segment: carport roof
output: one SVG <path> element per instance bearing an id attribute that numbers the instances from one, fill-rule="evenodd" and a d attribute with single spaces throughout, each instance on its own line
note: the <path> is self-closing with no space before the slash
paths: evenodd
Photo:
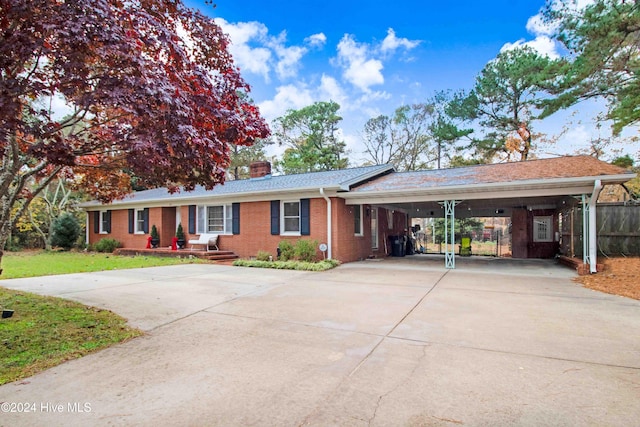
<path id="1" fill-rule="evenodd" d="M 596 179 L 601 177 L 608 181 L 623 182 L 632 179 L 635 175 L 623 168 L 606 163 L 590 156 L 575 156 L 497 164 L 479 165 L 457 168 L 394 173 L 379 178 L 354 188 L 351 193 L 407 191 L 421 189 L 463 186 L 478 186 L 489 184 L 507 183 L 513 185 L 547 181 L 551 182 L 565 179 L 586 178 Z"/>

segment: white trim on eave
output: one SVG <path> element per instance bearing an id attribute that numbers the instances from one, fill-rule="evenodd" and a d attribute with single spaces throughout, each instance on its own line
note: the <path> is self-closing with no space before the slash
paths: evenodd
<path id="1" fill-rule="evenodd" d="M 172 195 L 167 193 L 167 197 L 139 200 L 131 199 L 119 200 L 107 205 L 93 202 L 88 202 L 80 205 L 81 209 L 89 211 L 101 209 L 110 209 L 114 210 L 123 209 L 166 207 L 175 207 L 191 205 L 215 205 L 248 202 L 256 202 L 287 199 L 318 198 L 318 187 L 309 187 L 307 188 L 288 190 L 274 190 L 258 192 L 231 193 L 216 195 L 211 194 L 194 197 Z M 339 188 L 336 187 L 328 189 L 325 188 L 325 193 L 330 197 L 336 197 Z"/>
<path id="2" fill-rule="evenodd" d="M 425 202 L 455 199 L 469 200 L 486 199 L 495 199 L 521 197 L 560 196 L 565 195 L 590 194 L 593 188 L 594 181 L 599 180 L 604 184 L 624 183 L 633 178 L 636 174 L 626 174 L 622 175 L 607 175 L 592 177 L 580 177 L 530 180 L 510 182 L 503 182 L 420 188 L 412 188 L 385 190 L 358 191 L 341 194 L 340 197 L 346 199 L 346 205 L 365 204 L 375 204 L 413 202 Z"/>

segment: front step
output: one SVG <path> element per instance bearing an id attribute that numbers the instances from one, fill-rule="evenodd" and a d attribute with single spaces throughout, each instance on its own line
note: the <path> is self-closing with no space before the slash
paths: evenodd
<path id="1" fill-rule="evenodd" d="M 217 251 L 213 252 L 209 252 L 207 256 L 203 257 L 211 261 L 232 260 L 239 258 L 234 252 L 230 251 Z"/>

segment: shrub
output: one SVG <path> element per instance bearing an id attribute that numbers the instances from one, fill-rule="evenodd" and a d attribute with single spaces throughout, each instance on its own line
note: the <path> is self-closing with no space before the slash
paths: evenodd
<path id="1" fill-rule="evenodd" d="M 310 262 L 314 262 L 316 259 L 316 253 L 317 241 L 313 240 L 298 240 L 294 248 L 294 254 L 296 259 L 301 261 Z"/>
<path id="2" fill-rule="evenodd" d="M 120 242 L 114 239 L 108 238 L 102 238 L 94 245 L 94 249 L 98 252 L 112 253 L 116 249 L 121 246 Z"/>
<path id="3" fill-rule="evenodd" d="M 176 232 L 175 237 L 179 239 L 184 240 L 185 238 L 185 236 L 182 225 L 183 224 L 179 223 Z"/>
<path id="4" fill-rule="evenodd" d="M 73 214 L 66 212 L 59 217 L 55 219 L 52 225 L 51 244 L 53 246 L 61 247 L 68 250 L 75 246 L 77 240 L 81 232 L 81 228 L 78 220 Z"/>
<path id="5" fill-rule="evenodd" d="M 265 251 L 258 251 L 257 255 L 256 256 L 256 260 L 261 261 L 270 261 L 272 260 L 272 256 L 269 252 Z"/>
<path id="6" fill-rule="evenodd" d="M 280 253 L 278 259 L 282 261 L 286 261 L 290 260 L 294 258 L 295 252 L 293 245 L 288 241 L 281 241 L 278 246 L 279 250 L 280 248 Z"/>
<path id="7" fill-rule="evenodd" d="M 233 266 L 253 267 L 261 268 L 284 269 L 290 270 L 313 271 L 324 271 L 336 267 L 340 264 L 339 261 L 333 260 L 325 260 L 318 262 L 285 261 L 271 261 L 273 262 L 256 260 L 236 260 L 233 262 Z"/>

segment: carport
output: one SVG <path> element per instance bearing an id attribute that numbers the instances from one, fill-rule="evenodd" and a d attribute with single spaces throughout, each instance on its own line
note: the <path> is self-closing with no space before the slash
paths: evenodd
<path id="1" fill-rule="evenodd" d="M 454 231 L 456 218 L 481 217 L 511 217 L 514 258 L 530 258 L 543 257 L 555 248 L 559 239 L 557 221 L 558 211 L 578 205 L 582 206 L 583 222 L 582 239 L 584 248 L 583 262 L 588 265 L 592 273 L 596 272 L 597 254 L 596 203 L 603 186 L 623 184 L 636 176 L 632 173 L 589 156 L 577 156 L 512 163 L 506 163 L 447 169 L 393 173 L 356 187 L 341 195 L 348 205 L 372 205 L 403 212 L 410 218 L 440 217 L 445 219 L 445 268 L 455 269 Z"/>

